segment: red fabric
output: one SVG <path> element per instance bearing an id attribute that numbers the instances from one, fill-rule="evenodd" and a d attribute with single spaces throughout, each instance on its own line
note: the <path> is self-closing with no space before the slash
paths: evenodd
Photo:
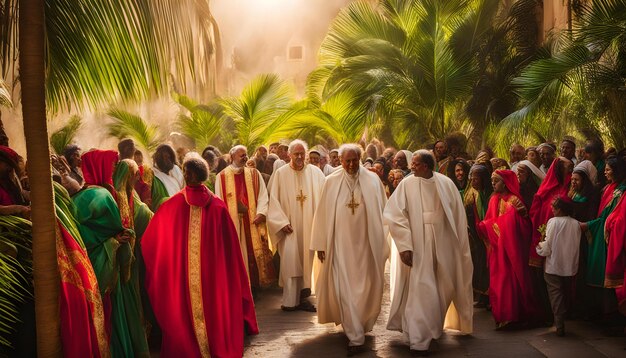
<path id="1" fill-rule="evenodd" d="M 611 288 L 615 288 L 618 301 L 618 306 L 621 313 L 626 315 L 626 287 L 624 287 L 624 281 L 626 277 L 626 200 L 623 195 L 619 202 L 607 219 L 605 225 L 605 238 L 608 242 L 606 267 L 605 276 L 606 274 L 605 286 Z"/>
<path id="2" fill-rule="evenodd" d="M 0 186 L 0 205 L 4 206 L 15 205 L 15 202 L 9 193 L 9 192 Z"/>
<path id="3" fill-rule="evenodd" d="M 4 158 L 4 159 L 8 160 L 9 164 L 15 169 L 17 169 L 19 161 L 19 157 L 17 153 L 12 149 L 9 147 L 0 145 L 0 158 Z"/>
<path id="4" fill-rule="evenodd" d="M 67 357 L 100 357 L 108 354 L 109 344 L 104 321 L 105 317 L 96 277 L 85 250 L 81 248 L 64 227 L 58 223 L 59 233 L 56 239 L 62 241 L 57 243 L 57 257 L 61 276 L 60 295 L 60 314 L 63 354 Z M 103 336 L 99 339 L 95 324 L 100 324 L 100 331 Z"/>
<path id="5" fill-rule="evenodd" d="M 113 187 L 113 179 L 112 179 L 115 166 L 119 160 L 119 155 L 116 151 L 108 150 L 93 150 L 81 155 L 82 163 L 81 167 L 86 184 L 102 186 L 108 188 Z"/>
<path id="6" fill-rule="evenodd" d="M 239 357 L 243 356 L 244 324 L 249 334 L 258 334 L 258 329 L 253 302 L 236 232 L 224 202 L 212 194 L 204 185 L 192 187 L 188 186 L 163 204 L 152 219 L 142 239 L 142 250 L 146 268 L 145 286 L 157 320 L 163 332 L 161 357 L 194 357 L 201 356 L 194 329 L 188 282 L 188 257 L 190 205 L 202 206 L 201 245 L 201 278 L 204 316 L 211 357 Z"/>
<path id="7" fill-rule="evenodd" d="M 511 170 L 496 170 L 495 173 L 501 177 L 506 187 L 511 194 L 519 198 L 522 198 L 520 191 L 520 185 L 516 173 Z"/>
<path id="8" fill-rule="evenodd" d="M 534 320 L 539 314 L 531 283 L 530 270 L 528 263 L 528 246 L 530 242 L 530 236 L 531 224 L 529 219 L 520 215 L 515 206 L 522 205 L 520 197 L 510 193 L 504 194 L 494 193 L 490 200 L 485 219 L 478 225 L 478 231 L 481 236 L 487 238 L 488 250 L 488 262 L 490 277 L 489 297 L 494 318 L 497 323 L 502 323 Z M 505 210 L 500 214 L 501 199 Z M 515 184 L 511 183 L 511 188 L 515 190 Z"/>
<path id="9" fill-rule="evenodd" d="M 603 190 L 598 210 L 596 217 L 599 217 L 602 212 L 606 206 L 610 203 L 613 197 L 614 190 L 616 189 L 618 183 L 610 183 L 605 186 Z"/>
<path id="10" fill-rule="evenodd" d="M 541 225 L 546 225 L 549 219 L 553 217 L 552 207 L 552 203 L 557 196 L 567 196 L 571 177 L 571 173 L 564 176 L 563 184 L 559 183 L 557 176 L 557 171 L 563 166 L 559 166 L 560 159 L 556 158 L 553 162 L 533 199 L 532 205 L 529 212 L 532 223 L 532 241 L 528 249 L 530 254 L 529 265 L 537 267 L 543 267 L 543 263 L 545 259 L 537 254 L 535 249 L 542 237 L 542 235 L 539 229 Z"/>

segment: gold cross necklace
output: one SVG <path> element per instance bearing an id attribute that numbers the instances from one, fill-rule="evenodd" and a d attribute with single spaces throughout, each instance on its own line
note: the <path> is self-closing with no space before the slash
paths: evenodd
<path id="1" fill-rule="evenodd" d="M 356 175 L 356 180 L 353 187 L 349 184 L 352 178 L 348 177 L 345 178 L 346 182 L 351 194 L 351 198 L 349 202 L 345 206 L 352 210 L 352 215 L 356 214 L 355 213 L 355 209 L 356 209 L 360 206 L 360 202 L 356 202 L 354 196 L 354 192 L 359 182 L 359 181 L 358 171 Z M 348 176 L 347 172 L 343 174 Z"/>

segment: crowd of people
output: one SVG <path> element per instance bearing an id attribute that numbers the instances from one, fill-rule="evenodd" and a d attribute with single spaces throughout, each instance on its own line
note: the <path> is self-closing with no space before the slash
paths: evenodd
<path id="1" fill-rule="evenodd" d="M 162 356 L 242 357 L 244 336 L 259 333 L 253 301 L 263 296 L 263 289 L 278 284 L 283 291 L 280 309 L 287 312 L 300 310 L 317 313 L 319 322 L 341 325 L 349 342 L 348 355 L 363 352 L 366 333 L 371 331 L 381 311 L 386 261 L 390 260 L 391 307 L 386 328 L 403 332 L 412 353 L 427 355 L 431 341 L 440 337 L 445 328 L 472 334 L 474 308 L 491 310 L 498 331 L 555 324 L 557 336 L 565 335 L 565 318 L 600 320 L 620 326 L 626 313 L 626 204 L 621 196 L 626 188 L 626 152 L 606 149 L 600 139 L 589 139 L 580 150 L 574 137 L 526 148 L 518 144 L 511 145 L 509 159 L 497 158 L 489 147 L 470 157 L 458 137 L 450 136 L 415 152 L 386 147 L 380 142 L 345 144 L 330 150 L 321 145 L 310 148 L 302 139 L 259 146 L 251 157 L 247 147 L 237 144 L 225 155 L 212 145 L 198 153 L 161 144 L 147 163 L 131 138 L 119 142 L 117 151 L 94 149 L 84 152 L 76 144 L 51 157 L 58 223 L 57 252 L 61 283 L 60 307 L 63 348 L 66 356 L 149 356 L 150 343 L 158 339 Z M 0 145 L 0 214 L 29 218 L 29 185 L 22 158 L 7 145 Z"/>

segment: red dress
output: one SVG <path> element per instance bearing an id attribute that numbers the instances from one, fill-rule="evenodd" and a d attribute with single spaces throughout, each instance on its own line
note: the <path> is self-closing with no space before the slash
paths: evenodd
<path id="1" fill-rule="evenodd" d="M 239 357 L 243 356 L 244 333 L 257 334 L 258 330 L 252 297 L 236 231 L 223 201 L 213 195 L 205 185 L 187 187 L 164 203 L 156 213 L 145 232 L 142 241 L 142 250 L 146 268 L 145 286 L 156 317 L 163 332 L 161 357 L 198 357 L 210 355 L 214 357 Z"/>

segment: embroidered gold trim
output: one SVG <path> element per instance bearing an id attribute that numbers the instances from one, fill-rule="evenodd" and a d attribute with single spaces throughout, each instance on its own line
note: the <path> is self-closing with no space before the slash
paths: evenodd
<path id="1" fill-rule="evenodd" d="M 500 229 L 497 223 L 494 223 L 492 226 L 493 230 L 499 239 L 501 234 Z"/>
<path id="2" fill-rule="evenodd" d="M 623 277 L 619 278 L 614 278 L 607 276 L 606 278 L 605 276 L 604 287 L 609 288 L 616 288 L 622 286 L 624 283 L 624 279 Z"/>
<path id="3" fill-rule="evenodd" d="M 67 283 L 72 285 L 84 292 L 86 299 L 91 305 L 91 316 L 96 334 L 99 353 L 101 358 L 106 358 L 110 357 L 109 340 L 106 331 L 104 310 L 95 273 L 89 260 L 86 252 L 80 250 L 68 251 L 63 243 L 63 239 L 60 233 L 60 229 L 56 227 L 56 237 L 57 259 L 62 283 Z M 86 272 L 90 287 L 85 287 L 80 276 L 74 268 L 81 265 Z"/>
<path id="4" fill-rule="evenodd" d="M 188 236 L 188 282 L 192 313 L 192 318 L 194 330 L 199 347 L 200 353 L 202 357 L 210 357 L 210 350 L 205 321 L 202 296 L 201 253 L 201 236 L 202 214 L 202 207 L 190 206 L 190 216 Z"/>

